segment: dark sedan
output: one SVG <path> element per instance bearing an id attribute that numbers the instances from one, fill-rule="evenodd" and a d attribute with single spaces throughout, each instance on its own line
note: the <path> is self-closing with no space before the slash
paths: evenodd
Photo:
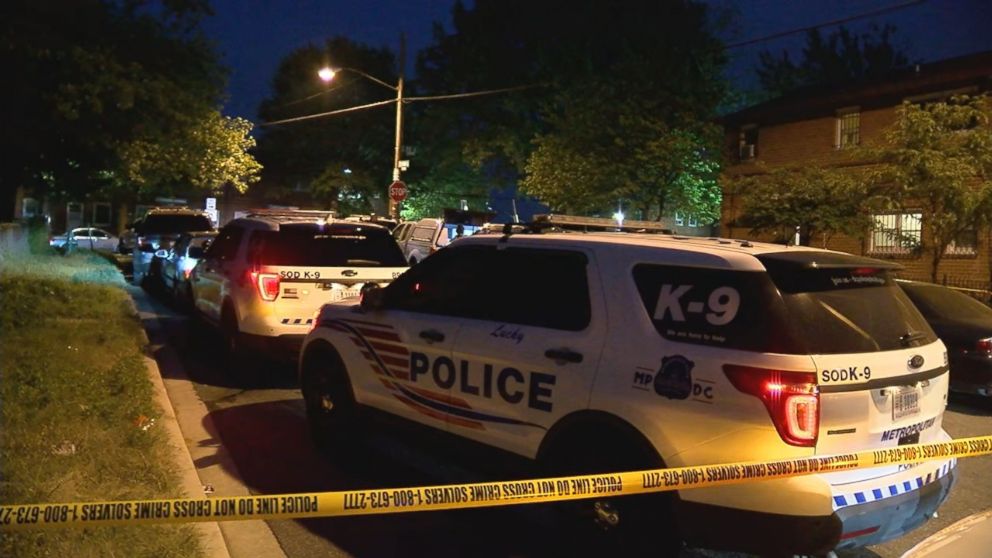
<path id="1" fill-rule="evenodd" d="M 975 299 L 960 292 L 938 285 L 928 283 L 900 281 L 900 285 L 947 347 L 950 369 L 950 390 L 986 396 L 992 395 L 992 309 Z"/>

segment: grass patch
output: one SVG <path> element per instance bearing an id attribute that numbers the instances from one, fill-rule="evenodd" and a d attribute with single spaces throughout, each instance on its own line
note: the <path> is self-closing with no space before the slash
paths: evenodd
<path id="1" fill-rule="evenodd" d="M 153 389 L 142 360 L 143 330 L 123 288 L 124 280 L 110 262 L 91 254 L 76 254 L 68 257 L 35 255 L 6 261 L 0 277 L 0 452 L 0 502 L 9 503 L 76 502 L 130 499 L 183 497 L 164 432 L 154 424 L 146 430 L 138 426 L 161 416 L 152 399 Z M 203 555 L 192 525 L 170 525 L 39 530 L 0 534 L 0 556 L 36 557 L 49 556 L 99 557 L 110 556 L 186 557 Z"/>

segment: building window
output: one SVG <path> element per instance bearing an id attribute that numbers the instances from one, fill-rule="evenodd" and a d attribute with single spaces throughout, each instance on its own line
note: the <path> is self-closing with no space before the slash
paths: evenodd
<path id="1" fill-rule="evenodd" d="M 835 144 L 837 148 L 842 149 L 859 145 L 860 141 L 860 112 L 858 108 L 848 108 L 837 112 L 837 122 Z"/>
<path id="2" fill-rule="evenodd" d="M 757 157 L 758 145 L 758 127 L 755 125 L 748 125 L 741 128 L 739 139 L 739 159 L 742 161 L 755 159 Z"/>
<path id="3" fill-rule="evenodd" d="M 93 204 L 93 215 L 92 224 L 97 225 L 105 226 L 111 224 L 111 204 L 104 202 L 97 202 Z"/>
<path id="4" fill-rule="evenodd" d="M 22 198 L 21 213 L 21 217 L 27 219 L 36 217 L 40 215 L 40 205 L 37 199 L 29 197 Z"/>
<path id="5" fill-rule="evenodd" d="M 945 249 L 945 255 L 952 256 L 973 256 L 977 254 L 977 233 L 975 229 L 971 229 L 960 232 Z"/>
<path id="6" fill-rule="evenodd" d="M 684 226 L 694 228 L 699 227 L 698 219 L 694 215 L 690 214 L 684 214 L 677 211 L 674 215 L 674 222 L 676 226 Z"/>
<path id="7" fill-rule="evenodd" d="M 869 252 L 876 254 L 908 254 L 918 249 L 921 245 L 922 231 L 922 214 L 918 212 L 879 214 L 873 215 L 873 226 L 870 236 Z"/>

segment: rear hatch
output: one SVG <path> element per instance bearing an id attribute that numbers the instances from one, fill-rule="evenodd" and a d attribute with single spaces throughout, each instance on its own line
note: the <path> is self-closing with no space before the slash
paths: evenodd
<path id="1" fill-rule="evenodd" d="M 384 286 L 407 269 L 405 258 L 388 230 L 378 226 L 349 223 L 333 223 L 323 224 L 309 223 L 282 224 L 279 231 L 254 231 L 248 247 L 250 260 L 253 264 L 255 285 L 264 299 L 281 301 L 280 310 L 291 320 L 311 317 L 312 312 L 324 304 L 359 296 L 363 287 L 372 284 Z"/>
<path id="2" fill-rule="evenodd" d="M 214 229 L 210 219 L 205 214 L 189 213 L 154 213 L 146 216 L 138 231 L 138 241 L 140 245 L 152 247 L 152 251 L 160 249 L 171 249 L 174 243 L 182 233 L 197 231 L 208 231 Z"/>
<path id="3" fill-rule="evenodd" d="M 784 300 L 794 340 L 812 358 L 816 368 L 820 402 L 819 433 L 815 448 L 817 454 L 833 454 L 940 440 L 942 417 L 946 402 L 948 376 L 947 355 L 944 347 L 920 313 L 890 276 L 895 264 L 844 254 L 798 250 L 759 256 Z M 833 483 L 849 483 L 885 475 L 907 467 L 896 466 L 862 469 L 829 475 Z"/>

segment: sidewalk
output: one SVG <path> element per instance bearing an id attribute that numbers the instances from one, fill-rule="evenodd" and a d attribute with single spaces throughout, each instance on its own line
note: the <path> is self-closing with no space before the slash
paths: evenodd
<path id="1" fill-rule="evenodd" d="M 197 395 L 175 352 L 163 339 L 162 328 L 146 293 L 138 287 L 127 287 L 144 327 L 148 345 L 148 353 L 156 358 L 145 357 L 150 378 L 156 390 L 156 398 L 163 410 L 163 425 L 167 430 L 171 443 L 177 449 L 176 456 L 177 465 L 182 472 L 183 487 L 190 497 L 215 496 L 247 496 L 252 494 L 240 481 L 236 466 L 220 441 L 209 417 L 209 411 Z M 280 545 L 264 520 L 197 523 L 198 530 L 202 537 L 206 556 L 222 558 L 287 558 Z M 205 487 L 212 491 L 205 494 Z M 197 463 L 204 464 L 199 469 Z"/>

